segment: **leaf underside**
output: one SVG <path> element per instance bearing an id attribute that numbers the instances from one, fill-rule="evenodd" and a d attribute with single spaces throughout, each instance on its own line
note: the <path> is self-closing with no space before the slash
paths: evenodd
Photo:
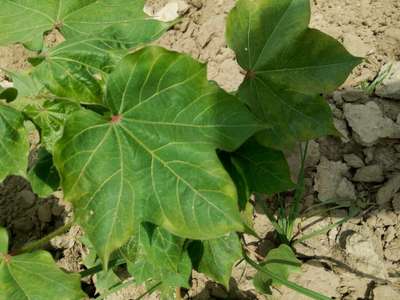
<path id="1" fill-rule="evenodd" d="M 137 44 L 137 41 L 144 42 L 158 37 L 171 25 L 153 19 L 143 12 L 144 0 L 71 0 L 67 1 L 63 0 L 0 0 L 1 9 L 0 14 L 0 46 L 19 42 L 28 45 L 34 50 L 40 50 L 44 33 L 56 28 L 68 39 L 78 36 L 101 36 L 105 32 L 113 38 L 128 43 Z"/>
<path id="2" fill-rule="evenodd" d="M 108 77 L 105 99 L 103 103 L 112 113 L 112 117 L 105 117 L 91 111 L 83 110 L 72 114 L 67 121 L 63 137 L 56 146 L 55 163 L 62 177 L 62 185 L 66 199 L 73 203 L 78 221 L 84 228 L 105 264 L 111 252 L 124 244 L 134 232 L 135 226 L 143 220 L 159 225 L 174 234 L 185 238 L 200 239 L 216 238 L 235 230 L 243 230 L 238 208 L 235 186 L 219 161 L 215 151 L 219 148 L 231 152 L 257 131 L 264 128 L 236 98 L 226 93 L 214 84 L 207 81 L 205 66 L 184 55 L 175 53 L 156 47 L 149 47 L 127 56 Z"/>
<path id="3" fill-rule="evenodd" d="M 4 104 L 0 103 L 0 159 L 0 183 L 9 175 L 18 175 L 25 176 L 28 163 L 28 157 L 29 147 L 27 134 L 23 124 L 23 117 L 21 113 L 14 109 Z"/>
<path id="4" fill-rule="evenodd" d="M 247 75 L 239 90 L 240 99 L 248 104 L 253 112 L 261 119 L 270 124 L 271 128 L 259 133 L 257 137 L 259 142 L 266 146 L 280 149 L 294 146 L 295 141 L 302 141 L 311 139 L 336 132 L 332 123 L 330 108 L 320 94 L 332 91 L 344 82 L 350 72 L 361 60 L 350 55 L 341 44 L 329 36 L 317 30 L 308 28 L 310 17 L 310 5 L 309 0 L 239 0 L 229 15 L 227 25 L 227 40 L 230 47 L 235 51 L 239 64 L 247 71 Z"/>

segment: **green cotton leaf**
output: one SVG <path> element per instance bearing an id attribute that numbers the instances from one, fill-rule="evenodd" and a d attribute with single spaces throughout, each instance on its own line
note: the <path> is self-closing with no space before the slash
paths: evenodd
<path id="1" fill-rule="evenodd" d="M 332 117 L 329 106 L 320 95 L 334 90 L 343 83 L 351 71 L 361 60 L 349 54 L 341 44 L 329 36 L 317 30 L 308 28 L 310 20 L 310 0 L 239 0 L 229 15 L 227 23 L 227 38 L 229 46 L 235 51 L 239 63 L 247 72 L 246 77 L 239 90 L 239 96 L 259 118 L 270 124 L 271 128 L 258 134 L 257 138 L 263 145 L 279 149 L 293 146 L 296 141 L 302 141 L 311 139 L 336 132 L 332 122 Z"/>
<path id="2" fill-rule="evenodd" d="M 231 159 L 233 164 L 236 169 L 238 174 L 246 184 L 249 193 L 257 192 L 270 195 L 276 193 L 286 191 L 291 189 L 295 186 L 291 179 L 289 167 L 284 155 L 281 151 L 276 150 L 262 146 L 253 139 L 244 144 L 241 148 L 231 154 Z M 246 196 L 249 197 L 250 193 Z"/>
<path id="3" fill-rule="evenodd" d="M 48 90 L 54 95 L 61 98 L 88 104 L 94 103 L 101 104 L 103 93 L 103 82 L 106 76 L 128 51 L 121 44 L 106 39 L 94 38 L 78 38 L 66 41 L 42 54 L 44 59 L 33 71 L 32 75 L 45 85 Z"/>
<path id="4" fill-rule="evenodd" d="M 244 229 L 238 208 L 235 186 L 219 161 L 216 152 L 216 148 L 232 152 L 257 131 L 264 128 L 236 98 L 228 94 L 214 84 L 207 81 L 206 66 L 187 56 L 156 47 L 148 47 L 125 57 L 108 79 L 104 102 L 113 116 L 103 116 L 85 109 L 74 113 L 67 119 L 63 137 L 56 145 L 54 159 L 62 179 L 62 186 L 66 200 L 72 202 L 77 220 L 82 225 L 105 265 L 111 252 L 125 244 L 134 233 L 136 223 L 146 221 L 159 225 L 178 236 L 195 239 L 208 239 L 220 237 L 231 231 Z"/>
<path id="5" fill-rule="evenodd" d="M 44 251 L 36 251 L 36 252 L 14 256 L 0 254 L 0 299 L 25 300 L 52 300 L 56 299 L 63 300 L 81 300 L 87 297 L 80 288 L 80 278 L 78 274 L 68 274 L 59 269 L 49 253 Z"/>
<path id="6" fill-rule="evenodd" d="M 159 227 L 149 223 L 143 223 L 135 236 L 137 242 L 134 246 L 137 254 L 135 262 L 128 262 L 128 270 L 134 277 L 136 282 L 140 284 L 150 280 L 153 282 L 161 281 L 163 286 L 176 287 L 189 287 L 189 279 L 191 274 L 192 268 L 191 262 L 187 251 L 184 247 L 185 239 L 178 237 Z"/>
<path id="7" fill-rule="evenodd" d="M 7 101 L 5 102 L 10 102 L 16 99 L 18 94 L 18 91 L 14 88 L 3 88 L 1 85 L 0 87 L 0 100 L 3 99 Z"/>
<path id="8" fill-rule="evenodd" d="M 4 104 L 0 103 L 0 182 L 1 182 L 9 175 L 16 175 L 25 176 L 28 165 L 29 144 L 26 130 L 25 130 L 23 122 L 24 120 L 22 114 L 16 110 Z"/>
<path id="9" fill-rule="evenodd" d="M 8 245 L 9 241 L 8 234 L 6 229 L 2 227 L 0 227 L 0 255 L 9 253 L 8 252 Z"/>
<path id="10" fill-rule="evenodd" d="M 59 188 L 60 184 L 59 174 L 53 163 L 53 157 L 45 148 L 41 147 L 38 152 L 38 157 L 35 163 L 28 173 L 28 179 L 31 184 L 32 189 L 35 194 L 42 198 L 46 198 Z"/>
<path id="11" fill-rule="evenodd" d="M 233 266 L 242 256 L 241 243 L 236 233 L 230 233 L 229 235 L 216 239 L 201 241 L 196 241 L 192 242 L 189 248 L 189 251 L 196 270 L 208 276 L 217 282 L 228 288 Z"/>
<path id="12" fill-rule="evenodd" d="M 301 262 L 296 257 L 292 249 L 288 245 L 282 244 L 277 248 L 270 250 L 267 255 L 264 261 L 260 264 L 262 268 L 264 268 L 279 277 L 287 280 L 292 272 L 296 272 L 300 271 L 301 266 Z M 271 287 L 273 285 L 278 285 L 278 283 L 273 280 L 266 274 L 258 270 L 253 280 L 254 285 L 258 291 L 267 294 L 272 294 Z"/>
<path id="13" fill-rule="evenodd" d="M 80 36 L 80 37 L 102 35 L 107 32 L 113 39 L 134 45 L 151 41 L 159 37 L 171 24 L 160 22 L 151 18 L 143 12 L 145 0 L 71 0 L 67 1 L 59 0 L 38 0 L 34 1 L 24 0 L 0 0 L 1 9 L 0 14 L 0 45 L 6 45 L 14 43 L 24 43 L 29 49 L 40 50 L 43 44 L 43 34 L 56 28 L 68 39 Z"/>
<path id="14" fill-rule="evenodd" d="M 52 152 L 55 144 L 62 136 L 64 127 L 65 120 L 67 116 L 81 109 L 78 103 L 57 99 L 55 100 L 36 101 L 36 103 L 26 106 L 23 111 L 37 127 L 40 133 L 41 143 L 49 152 Z"/>

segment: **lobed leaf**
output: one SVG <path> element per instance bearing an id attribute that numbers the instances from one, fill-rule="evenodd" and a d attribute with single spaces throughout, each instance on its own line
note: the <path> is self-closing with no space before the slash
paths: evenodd
<path id="1" fill-rule="evenodd" d="M 43 34 L 56 28 L 68 39 L 76 37 L 95 36 L 103 35 L 107 31 L 114 38 L 133 45 L 157 39 L 171 24 L 160 22 L 151 18 L 143 12 L 144 0 L 71 0 L 67 1 L 61 0 L 0 0 L 1 9 L 0 14 L 0 46 L 15 43 L 23 43 L 33 50 L 40 50 L 42 46 Z"/>
<path id="2" fill-rule="evenodd" d="M 262 267 L 283 279 L 287 280 L 290 274 L 291 273 L 300 271 L 301 263 L 296 257 L 292 249 L 288 245 L 282 244 L 277 248 L 270 250 L 267 255 L 265 259 L 261 264 Z M 271 287 L 272 285 L 276 285 L 279 283 L 276 282 L 270 277 L 265 273 L 258 271 L 253 280 L 253 282 L 257 290 L 263 293 L 268 294 L 272 294 Z"/>
<path id="3" fill-rule="evenodd" d="M 189 280 L 192 268 L 189 256 L 186 249 L 184 247 L 185 239 L 176 236 L 161 228 L 149 223 L 143 223 L 135 236 L 136 243 L 135 247 L 136 251 L 136 260 L 128 264 L 128 270 L 134 277 L 136 282 L 140 284 L 150 280 L 153 282 L 161 281 L 164 287 L 189 287 Z"/>
<path id="4" fill-rule="evenodd" d="M 320 95 L 332 91 L 344 82 L 350 72 L 361 60 L 350 55 L 341 44 L 329 36 L 317 30 L 308 28 L 310 17 L 310 5 L 309 0 L 239 0 L 229 15 L 227 25 L 227 38 L 229 46 L 235 51 L 239 63 L 247 72 L 246 78 L 239 89 L 239 96 L 259 118 L 269 123 L 271 127 L 257 135 L 258 141 L 266 146 L 280 149 L 290 147 L 297 141 L 309 140 L 323 135 L 335 133 L 329 106 Z"/>
<path id="5" fill-rule="evenodd" d="M 216 239 L 201 241 L 196 241 L 191 243 L 189 250 L 195 269 L 211 278 L 217 282 L 223 285 L 227 288 L 229 288 L 229 283 L 234 263 L 242 257 L 242 250 L 240 241 L 236 233 L 230 233 L 229 235 Z"/>
<path id="6" fill-rule="evenodd" d="M 0 134 L 1 138 L 0 143 L 0 183 L 9 175 L 18 175 L 25 176 L 28 164 L 29 145 L 26 131 L 24 127 L 22 114 L 16 110 L 4 104 L 0 103 Z"/>
<path id="7" fill-rule="evenodd" d="M 37 101 L 24 107 L 23 111 L 32 121 L 37 127 L 40 133 L 41 143 L 49 152 L 52 152 L 55 144 L 61 137 L 63 133 L 64 125 L 67 116 L 80 109 L 79 104 L 73 102 L 57 99 L 55 100 L 51 100 Z"/>
<path id="8" fill-rule="evenodd" d="M 66 300 L 77 300 L 84 299 L 86 296 L 80 288 L 80 278 L 78 274 L 68 274 L 59 269 L 49 253 L 44 251 L 40 251 L 14 256 L 9 255 L 1 249 L 0 258 L 0 300 L 51 300 L 55 299 Z M 8 235 L 3 228 L 0 228 L 0 242 L 4 242 L 4 237 Z M 1 248 L 3 248 L 4 243 L 1 243 Z"/>
<path id="9" fill-rule="evenodd" d="M 206 79 L 206 67 L 185 55 L 179 54 L 156 47 L 149 47 L 127 56 L 109 76 L 104 104 L 109 108 L 113 116 L 105 117 L 94 112 L 83 110 L 72 114 L 67 120 L 63 137 L 56 146 L 55 163 L 61 175 L 65 199 L 73 203 L 78 222 L 82 225 L 106 265 L 111 252 L 120 247 L 134 234 L 135 225 L 142 221 L 147 221 L 161 226 L 177 236 L 195 239 L 208 239 L 220 237 L 231 231 L 244 229 L 238 209 L 235 187 L 216 155 L 216 148 L 231 152 L 257 131 L 264 128 L 240 102 Z"/>

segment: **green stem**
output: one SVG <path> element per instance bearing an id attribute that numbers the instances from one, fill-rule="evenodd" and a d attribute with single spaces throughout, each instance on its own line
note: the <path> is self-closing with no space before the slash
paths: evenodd
<path id="1" fill-rule="evenodd" d="M 134 283 L 134 280 L 132 279 L 125 282 L 121 282 L 112 288 L 108 291 L 101 295 L 95 298 L 97 300 L 102 300 L 114 293 L 118 292 L 120 290 L 129 286 Z"/>
<path id="2" fill-rule="evenodd" d="M 159 282 L 157 283 L 151 287 L 144 293 L 134 300 L 140 300 L 142 299 L 149 294 L 150 294 L 156 290 L 162 283 L 163 282 Z"/>
<path id="3" fill-rule="evenodd" d="M 104 268 L 102 264 L 99 264 L 95 266 L 86 270 L 79 272 L 79 275 L 83 278 L 97 273 L 103 270 L 104 270 Z M 111 269 L 115 267 L 123 264 L 127 262 L 123 259 L 114 259 L 116 260 L 111 260 L 108 265 L 108 269 Z"/>
<path id="4" fill-rule="evenodd" d="M 294 200 L 290 210 L 288 222 L 287 239 L 290 240 L 292 239 L 294 226 L 295 221 L 298 216 L 300 212 L 300 201 L 302 200 L 304 193 L 304 174 L 305 162 L 307 154 L 308 148 L 308 141 L 307 143 L 306 141 L 304 151 L 300 143 L 301 166 L 300 170 L 299 171 L 296 189 L 294 197 Z"/>
<path id="5" fill-rule="evenodd" d="M 266 268 L 261 267 L 259 264 L 248 257 L 244 249 L 243 250 L 243 255 L 247 263 L 248 263 L 254 268 L 260 272 L 264 273 L 265 274 L 273 280 L 280 284 L 284 285 L 291 289 L 309 297 L 316 300 L 331 300 L 331 298 L 325 296 L 319 293 L 303 287 L 295 283 L 285 279 L 277 275 L 270 271 Z"/>
<path id="6" fill-rule="evenodd" d="M 27 244 L 21 248 L 16 250 L 17 251 L 12 252 L 12 255 L 14 255 L 31 252 L 34 250 L 42 248 L 43 245 L 48 244 L 50 240 L 59 235 L 61 235 L 65 233 L 70 229 L 74 222 L 70 222 L 57 229 L 44 237 L 36 241 Z"/>

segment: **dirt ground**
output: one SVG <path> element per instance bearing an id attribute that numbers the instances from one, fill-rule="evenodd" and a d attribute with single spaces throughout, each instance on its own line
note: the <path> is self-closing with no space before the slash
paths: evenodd
<path id="1" fill-rule="evenodd" d="M 327 97 L 335 117 L 335 125 L 342 134 L 342 138 L 327 137 L 311 142 L 306 171 L 306 192 L 304 203 L 305 208 L 330 198 L 347 198 L 364 212 L 346 223 L 324 234 L 297 245 L 295 249 L 304 262 L 301 272 L 292 276 L 291 280 L 336 299 L 351 300 L 356 299 L 396 300 L 400 298 L 400 98 L 394 99 L 369 95 L 359 88 L 372 82 L 385 64 L 400 61 L 400 0 L 312 0 L 312 26 L 332 35 L 343 43 L 349 51 L 355 55 L 365 57 L 365 61 L 355 70 L 340 90 Z M 224 37 L 225 17 L 234 4 L 235 0 L 189 0 L 183 1 L 149 0 L 147 11 L 157 14 L 169 2 L 179 3 L 179 13 L 183 16 L 183 20 L 157 42 L 167 48 L 191 54 L 195 58 L 208 63 L 209 78 L 230 91 L 236 90 L 244 77 L 231 50 L 227 48 Z M 15 248 L 28 240 L 39 238 L 59 226 L 71 216 L 71 208 L 56 197 L 48 199 L 37 199 L 23 179 L 13 177 L 0 184 L 0 226 L 6 226 L 12 232 Z M 194 274 L 193 287 L 187 294 L 190 299 L 268 299 L 256 293 L 250 279 L 256 271 L 244 263 L 235 266 L 229 292 L 200 274 Z M 67 234 L 52 241 L 60 265 L 69 270 L 78 270 L 85 251 L 78 240 L 80 229 L 76 227 Z M 262 240 L 248 240 L 249 246 L 262 257 L 274 244 L 273 229 L 267 219 L 256 211 L 254 216 L 255 228 Z M 333 210 L 328 216 L 320 215 L 299 220 L 298 228 L 303 228 L 303 234 L 336 222 L 349 214 L 348 208 Z M 26 67 L 27 52 L 20 46 L 0 48 L 0 67 L 7 69 L 21 69 Z M 269 299 L 299 300 L 307 298 L 280 286 Z M 143 288 L 129 288 L 107 298 L 111 300 L 123 300 L 134 299 Z M 292 169 L 295 173 L 299 166 L 297 153 L 289 153 L 288 158 Z M 0 73 L 0 80 L 6 80 L 4 73 Z M 146 299 L 157 299 L 157 295 L 152 295 Z"/>

